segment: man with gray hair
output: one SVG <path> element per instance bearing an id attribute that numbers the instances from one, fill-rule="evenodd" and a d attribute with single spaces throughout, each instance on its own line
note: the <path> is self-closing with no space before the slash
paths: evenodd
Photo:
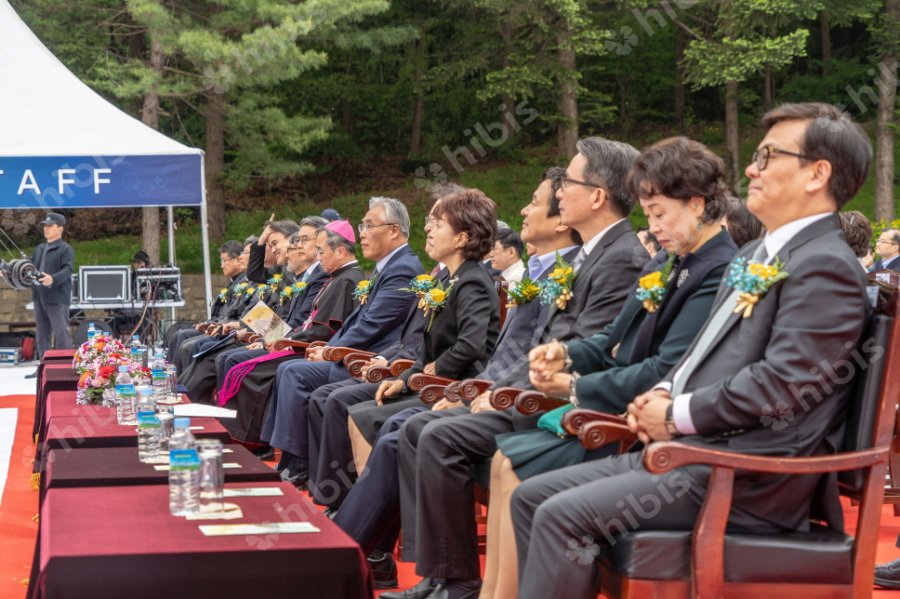
<path id="1" fill-rule="evenodd" d="M 900 231 L 893 229 L 883 230 L 876 241 L 876 252 L 880 258 L 873 265 L 869 272 L 875 272 L 883 270 L 891 270 L 896 272 L 900 272 Z"/>
<path id="2" fill-rule="evenodd" d="M 341 326 L 327 345 L 350 347 L 365 351 L 381 352 L 397 340 L 415 296 L 401 290 L 415 277 L 424 272 L 420 261 L 408 244 L 410 224 L 408 212 L 402 202 L 392 198 L 374 197 L 369 200 L 369 209 L 358 227 L 360 246 L 365 257 L 376 263 L 367 288 L 358 294 L 359 305 Z M 306 351 L 304 359 L 285 362 L 279 366 L 276 376 L 275 388 L 269 403 L 261 439 L 282 450 L 282 478 L 302 487 L 308 478 L 308 403 L 311 393 L 324 384 L 346 379 L 350 376 L 342 364 L 322 361 L 323 347 Z M 348 221 L 335 221 L 330 227 L 342 222 L 346 228 L 350 228 Z"/>

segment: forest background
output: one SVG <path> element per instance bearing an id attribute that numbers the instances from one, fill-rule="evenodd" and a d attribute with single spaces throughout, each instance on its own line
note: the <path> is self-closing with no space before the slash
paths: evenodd
<path id="1" fill-rule="evenodd" d="M 679 133 L 706 143 L 725 160 L 734 191 L 740 198 L 747 184 L 742 172 L 762 134 L 758 120 L 765 110 L 784 101 L 822 101 L 836 104 L 865 126 L 877 153 L 867 184 L 847 208 L 860 210 L 872 219 L 890 223 L 897 216 L 897 60 L 900 47 L 900 0 L 305 0 L 11 0 L 21 17 L 67 67 L 110 102 L 186 145 L 204 148 L 213 258 L 219 242 L 259 233 L 269 214 L 297 220 L 331 205 L 356 224 L 365 211 L 368 196 L 397 196 L 408 205 L 413 223 L 412 247 L 422 249 L 422 224 L 435 184 L 453 182 L 480 188 L 498 203 L 500 217 L 516 228 L 545 167 L 566 165 L 580 136 L 600 135 L 642 146 Z M 168 262 L 163 209 L 71 210 L 67 232 L 79 264 L 127 264 L 137 249 L 146 249 L 155 263 Z M 185 273 L 203 269 L 196 209 L 177 209 L 177 262 Z M 15 238 L 26 247 L 39 242 L 38 212 L 5 217 Z"/>

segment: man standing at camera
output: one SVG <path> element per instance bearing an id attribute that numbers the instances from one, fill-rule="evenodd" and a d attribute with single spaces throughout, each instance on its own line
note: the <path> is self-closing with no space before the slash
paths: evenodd
<path id="1" fill-rule="evenodd" d="M 38 360 L 49 348 L 63 349 L 72 347 L 72 339 L 69 329 L 69 310 L 72 294 L 72 275 L 74 264 L 74 252 L 70 245 L 62 240 L 66 219 L 62 214 L 50 212 L 40 223 L 43 227 L 43 234 L 46 241 L 38 246 L 30 258 L 41 274 L 32 289 L 36 327 L 36 346 Z"/>

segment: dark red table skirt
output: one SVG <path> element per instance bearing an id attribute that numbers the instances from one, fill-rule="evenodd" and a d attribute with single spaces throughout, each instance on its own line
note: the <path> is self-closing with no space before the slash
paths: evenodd
<path id="1" fill-rule="evenodd" d="M 118 425 L 114 408 L 92 407 L 93 409 L 77 416 L 65 416 L 55 417 L 48 423 L 46 439 L 42 439 L 44 452 L 55 449 L 67 449 L 109 447 L 137 447 L 136 427 Z M 196 438 L 215 438 L 227 443 L 231 442 L 230 436 L 225 428 L 215 418 L 204 417 L 200 418 L 191 418 L 191 427 L 198 426 L 203 428 L 191 431 Z"/>
<path id="2" fill-rule="evenodd" d="M 321 533 L 206 537 L 198 530 L 198 523 L 169 515 L 166 485 L 48 489 L 41 511 L 39 574 L 29 593 L 39 599 L 94 599 L 102 597 L 154 598 L 256 598 L 363 599 L 373 596 L 365 558 L 356 544 L 288 483 L 239 483 L 225 487 L 276 486 L 283 490 L 284 496 L 227 499 L 241 506 L 244 518 L 223 523 L 311 522 Z"/>
<path id="3" fill-rule="evenodd" d="M 35 417 L 33 434 L 37 435 L 40 431 L 40 426 L 44 419 L 44 413 L 47 396 L 51 391 L 76 391 L 79 374 L 71 367 L 71 360 L 58 363 L 52 362 L 40 364 L 38 370 L 35 399 Z"/>
<path id="4" fill-rule="evenodd" d="M 43 489 L 75 487 L 144 485 L 151 484 L 168 484 L 168 471 L 156 471 L 153 465 L 139 462 L 137 447 L 122 448 L 90 448 L 70 450 L 50 450 L 41 480 Z M 223 462 L 240 464 L 240 468 L 227 468 L 223 470 L 226 482 L 280 482 L 280 474 L 262 462 L 251 452 L 241 445 L 231 444 L 226 446 L 227 452 L 223 454 Z"/>

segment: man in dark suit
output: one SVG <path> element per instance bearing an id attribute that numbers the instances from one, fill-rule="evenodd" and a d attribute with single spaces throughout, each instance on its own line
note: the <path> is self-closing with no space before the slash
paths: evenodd
<path id="1" fill-rule="evenodd" d="M 72 273 L 74 266 L 74 253 L 70 245 L 62 240 L 66 219 L 62 214 L 50 212 L 41 223 L 46 243 L 39 244 L 30 259 L 42 275 L 32 289 L 32 296 L 36 325 L 36 347 L 38 359 L 53 345 L 57 349 L 72 348 L 72 339 L 69 329 L 69 308 L 72 297 Z"/>
<path id="2" fill-rule="evenodd" d="M 880 257 L 869 270 L 869 272 L 875 272 L 883 270 L 891 270 L 895 272 L 900 272 L 900 231 L 893 229 L 887 229 L 882 231 L 876 242 L 876 252 Z"/>
<path id="3" fill-rule="evenodd" d="M 404 555 L 417 560 L 417 573 L 425 577 L 419 587 L 408 591 L 410 597 L 427 597 L 431 593 L 448 593 L 452 598 L 477 589 L 479 577 L 478 561 L 471 556 L 475 542 L 474 519 L 468 518 L 474 504 L 472 492 L 473 468 L 490 459 L 496 448 L 495 435 L 533 427 L 536 417 L 524 418 L 515 410 L 493 411 L 487 392 L 466 408 L 423 413 L 408 420 L 401 430 L 399 445 L 401 505 Z M 625 189 L 626 175 L 639 152 L 629 145 L 600 138 L 589 138 L 579 141 L 578 152 L 560 178 L 552 203 L 549 198 L 539 207 L 528 206 L 522 238 L 531 243 L 531 223 L 546 206 L 558 210 L 557 224 L 576 230 L 585 242 L 573 261 L 576 273 L 571 298 L 563 309 L 557 303 L 542 312 L 528 346 L 494 378 L 494 387 L 509 385 L 523 387 L 529 386 L 527 352 L 532 346 L 552 339 L 571 340 L 597 333 L 615 318 L 648 257 L 627 220 L 635 201 Z M 447 580 L 435 590 L 437 579 Z M 546 194 L 550 185 L 537 193 Z"/>
<path id="4" fill-rule="evenodd" d="M 350 347 L 365 351 L 381 351 L 396 342 L 414 296 L 401 291 L 416 276 L 423 273 L 421 262 L 408 245 L 409 217 L 405 206 L 397 199 L 376 197 L 370 200 L 370 208 L 359 227 L 363 255 L 376 262 L 367 295 L 327 345 Z M 308 478 L 307 407 L 310 394 L 324 384 L 350 378 L 340 363 L 322 361 L 322 347 L 305 352 L 305 358 L 281 364 L 276 375 L 276 382 L 264 429 L 264 440 L 286 453 L 282 478 L 302 486 Z"/>
<path id="5" fill-rule="evenodd" d="M 301 219 L 300 229 L 295 235 L 286 249 L 287 261 L 290 268 L 295 271 L 297 281 L 303 285 L 301 290 L 291 292 L 285 321 L 292 331 L 302 325 L 311 313 L 313 302 L 330 274 L 320 267 L 316 249 L 316 237 L 319 230 L 329 223 L 322 217 L 314 216 Z M 227 372 L 239 363 L 263 355 L 268 351 L 260 345 L 259 349 L 250 347 L 223 353 L 216 358 L 217 380 L 217 389 L 221 389 Z"/>
<path id="6" fill-rule="evenodd" d="M 657 387 L 640 396 L 629 405 L 629 424 L 645 443 L 680 437 L 686 443 L 724 451 L 785 456 L 811 456 L 832 453 L 840 444 L 854 377 L 832 369 L 851 364 L 870 311 L 865 291 L 865 280 L 854 255 L 842 240 L 836 211 L 853 197 L 865 179 L 872 155 L 869 139 L 856 124 L 833 106 L 822 104 L 794 104 L 777 107 L 762 118 L 767 132 L 745 172 L 749 179 L 748 206 L 767 228 L 765 239 L 747 244 L 738 257 L 775 266 L 788 275 L 760 295 L 751 313 L 739 308 L 740 290 L 723 281 L 709 320 L 682 359 Z M 643 468 L 640 453 L 629 453 L 555 471 L 526 480 L 513 495 L 511 507 L 519 556 L 520 598 L 588 597 L 596 593 L 598 569 L 594 559 L 565 558 L 573 546 L 596 556 L 619 535 L 635 528 L 691 530 L 705 495 L 709 468 L 689 467 L 654 476 Z M 810 516 L 826 519 L 832 527 L 843 530 L 834 479 L 820 477 L 744 474 L 737 472 L 729 530 L 761 533 L 809 529 Z M 817 497 L 825 512 L 813 508 L 813 494 L 820 483 L 826 491 Z"/>
<path id="7" fill-rule="evenodd" d="M 304 322 L 296 326 L 286 338 L 303 342 L 329 341 L 358 305 L 354 295 L 359 284 L 365 278 L 356 261 L 353 230 L 345 220 L 326 224 L 318 233 L 316 242 L 321 269 L 330 276 L 320 288 L 314 299 L 310 313 Z M 304 354 L 291 351 L 270 352 L 271 346 L 261 355 L 234 367 L 226 378 L 226 384 L 218 396 L 218 404 L 237 410 L 237 417 L 224 424 L 233 438 L 243 443 L 260 444 L 261 432 L 278 369 L 284 363 L 291 360 L 301 360 Z M 273 450 L 267 444 L 260 450 L 263 455 Z"/>

